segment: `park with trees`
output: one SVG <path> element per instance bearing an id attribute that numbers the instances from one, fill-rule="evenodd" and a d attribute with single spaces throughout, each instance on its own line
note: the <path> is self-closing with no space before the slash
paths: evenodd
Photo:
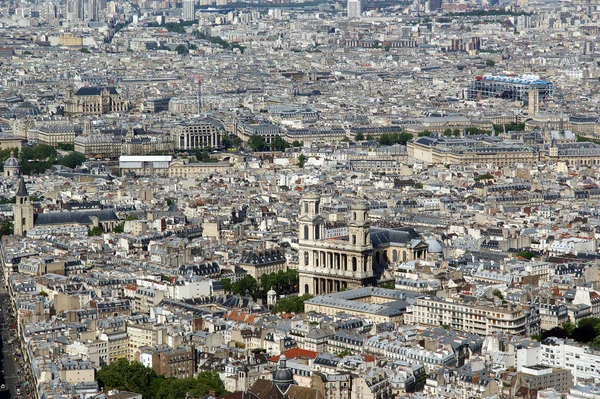
<path id="1" fill-rule="evenodd" d="M 117 390 L 141 393 L 145 399 L 182 399 L 190 395 L 195 398 L 201 398 L 213 390 L 217 396 L 227 394 L 223 382 L 216 371 L 200 371 L 196 377 L 179 379 L 173 377 L 169 378 L 157 375 L 153 369 L 146 367 L 140 363 L 121 358 L 107 366 L 102 367 L 97 373 L 97 378 L 100 388 L 106 392 L 110 390 Z"/>

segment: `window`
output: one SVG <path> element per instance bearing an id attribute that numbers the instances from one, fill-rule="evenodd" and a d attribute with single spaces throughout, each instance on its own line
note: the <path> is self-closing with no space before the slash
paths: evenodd
<path id="1" fill-rule="evenodd" d="M 304 227 L 304 239 L 307 240 L 309 239 L 309 228 L 306 224 Z"/>

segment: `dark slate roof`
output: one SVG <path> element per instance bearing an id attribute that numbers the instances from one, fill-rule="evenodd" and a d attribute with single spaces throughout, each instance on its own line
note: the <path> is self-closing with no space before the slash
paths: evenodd
<path id="1" fill-rule="evenodd" d="M 24 179 L 21 175 L 21 177 L 18 183 L 17 191 L 15 195 L 18 197 L 27 197 L 29 196 Z"/>
<path id="2" fill-rule="evenodd" d="M 243 254 L 240 260 L 240 264 L 255 265 L 263 265 L 277 263 L 283 263 L 286 259 L 283 253 L 278 249 L 274 250 L 268 250 L 257 252 L 247 252 Z"/>
<path id="3" fill-rule="evenodd" d="M 116 91 L 115 87 L 109 86 L 104 87 L 100 86 L 94 86 L 90 87 L 83 87 L 78 90 L 75 94 L 77 96 L 96 96 L 101 95 L 102 91 L 105 89 L 107 89 L 110 95 L 118 95 L 117 91 Z"/>
<path id="4" fill-rule="evenodd" d="M 375 246 L 383 245 L 389 243 L 410 243 L 411 240 L 416 239 L 421 239 L 421 236 L 411 227 L 403 227 L 399 228 L 395 228 L 391 229 L 385 228 L 372 228 L 370 232 L 371 241 Z"/>
<path id="5" fill-rule="evenodd" d="M 61 224 L 70 225 L 74 224 L 87 225 L 92 225 L 91 217 L 97 217 L 100 222 L 113 221 L 118 221 L 119 219 L 112 210 L 97 210 L 93 211 L 65 212 L 34 214 L 34 226 L 49 225 L 56 225 Z"/>

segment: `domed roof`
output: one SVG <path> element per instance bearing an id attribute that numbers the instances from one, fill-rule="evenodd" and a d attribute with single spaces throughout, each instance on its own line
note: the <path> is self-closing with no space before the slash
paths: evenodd
<path id="1" fill-rule="evenodd" d="M 295 384 L 293 377 L 293 372 L 286 367 L 286 359 L 285 355 L 281 355 L 279 360 L 279 364 L 275 370 L 272 375 L 273 384 L 277 387 L 282 394 L 287 391 L 290 385 Z"/>
<path id="2" fill-rule="evenodd" d="M 18 168 L 21 166 L 20 163 L 12 151 L 10 157 L 6 160 L 4 164 L 4 168 Z"/>
<path id="3" fill-rule="evenodd" d="M 443 249 L 444 245 L 440 242 L 434 238 L 430 238 L 425 241 L 428 245 L 429 246 L 428 251 L 431 253 L 439 253 L 443 252 Z"/>

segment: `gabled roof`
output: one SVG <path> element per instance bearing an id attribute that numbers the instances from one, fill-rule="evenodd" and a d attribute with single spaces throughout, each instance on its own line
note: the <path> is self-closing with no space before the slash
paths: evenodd
<path id="1" fill-rule="evenodd" d="M 75 94 L 77 96 L 97 96 L 102 94 L 102 91 L 106 89 L 110 95 L 118 95 L 117 91 L 116 91 L 115 87 L 109 86 L 104 87 L 100 86 L 93 86 L 91 87 L 83 87 L 78 90 Z"/>

